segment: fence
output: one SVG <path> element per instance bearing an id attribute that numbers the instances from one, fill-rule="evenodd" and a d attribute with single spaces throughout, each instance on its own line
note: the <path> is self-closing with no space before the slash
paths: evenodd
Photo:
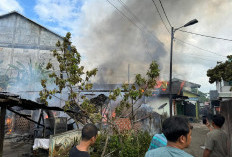
<path id="1" fill-rule="evenodd" d="M 59 134 L 55 135 L 51 135 L 50 137 L 49 152 L 49 157 L 62 157 L 60 156 L 64 157 L 68 155 L 68 151 L 70 150 L 72 146 L 80 141 L 81 137 L 81 131 L 77 130 L 72 130 Z"/>
<path id="2" fill-rule="evenodd" d="M 220 104 L 221 109 L 221 113 L 225 118 L 225 123 L 223 127 L 223 128 L 227 133 L 229 137 L 230 141 L 229 142 L 230 146 L 230 150 L 229 157 L 232 157 L 232 100 L 229 100 L 221 102 L 221 106 Z"/>

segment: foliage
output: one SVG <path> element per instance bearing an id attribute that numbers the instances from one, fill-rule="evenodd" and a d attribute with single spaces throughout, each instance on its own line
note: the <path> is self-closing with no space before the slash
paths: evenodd
<path id="1" fill-rule="evenodd" d="M 138 106 L 134 111 L 134 107 L 136 103 L 136 102 L 144 96 L 151 96 L 152 92 L 152 90 L 156 84 L 157 77 L 159 76 L 159 70 L 158 65 L 154 60 L 150 65 L 149 69 L 146 74 L 146 77 L 142 77 L 142 75 L 141 74 L 137 74 L 135 78 L 135 82 L 132 84 L 123 84 L 122 87 L 120 90 L 120 88 L 115 89 L 111 94 L 110 93 L 109 99 L 115 101 L 121 94 L 123 97 L 119 104 L 116 108 L 115 110 L 116 116 L 117 117 L 125 116 L 124 114 L 129 110 L 127 109 L 131 109 L 131 113 L 127 115 L 125 117 L 130 116 L 133 124 L 133 122 L 135 114 L 134 114 L 136 110 L 138 110 L 140 106 Z M 121 89 L 124 91 L 124 94 L 122 95 L 121 93 Z"/>
<path id="2" fill-rule="evenodd" d="M 107 150 L 105 154 L 107 154 L 105 156 L 110 153 L 111 153 L 111 156 L 124 157 L 138 157 L 145 156 L 145 154 L 148 149 L 152 138 L 149 134 L 148 132 L 135 132 L 129 131 L 131 132 L 125 132 L 121 134 L 115 134 L 109 137 L 109 143 L 107 146 Z M 106 140 L 107 136 L 107 134 L 102 134 L 97 138 L 96 142 L 93 147 L 93 152 L 91 152 L 91 157 L 100 157 L 103 151 L 103 146 Z"/>
<path id="3" fill-rule="evenodd" d="M 145 77 L 138 73 L 135 78 L 135 82 L 131 84 L 123 84 L 121 88 L 114 89 L 109 96 L 110 103 L 122 97 L 120 102 L 115 109 L 116 116 L 112 118 L 111 113 L 103 117 L 96 108 L 85 96 L 80 96 L 80 92 L 84 90 L 89 90 L 93 87 L 89 80 L 97 74 L 97 69 L 92 69 L 94 70 L 84 72 L 84 67 L 80 65 L 81 57 L 74 46 L 72 46 L 71 40 L 71 34 L 68 32 L 62 44 L 59 40 L 56 45 L 57 49 L 53 50 L 53 55 L 56 59 L 58 63 L 58 72 L 53 72 L 49 74 L 49 77 L 54 79 L 54 83 L 58 87 L 51 90 L 47 88 L 47 80 L 41 80 L 41 84 L 43 89 L 40 93 L 40 98 L 44 103 L 48 104 L 47 100 L 63 92 L 68 92 L 69 94 L 68 98 L 65 102 L 64 110 L 68 110 L 70 109 L 76 112 L 75 114 L 69 114 L 77 123 L 80 122 L 83 124 L 90 121 L 93 122 L 101 122 L 103 118 L 107 124 L 106 133 L 100 135 L 95 146 L 94 145 L 96 151 L 91 156 L 103 156 L 108 153 L 112 153 L 112 156 L 126 156 L 130 157 L 135 156 L 144 156 L 150 142 L 151 138 L 148 133 L 133 133 L 133 129 L 134 119 L 136 112 L 141 106 L 137 106 L 134 110 L 137 101 L 143 97 L 151 96 L 152 90 L 156 84 L 156 80 L 159 75 L 159 70 L 158 65 L 154 60 L 150 65 Z M 132 130 L 126 133 L 119 132 L 115 122 L 120 117 L 127 117 L 131 118 Z M 47 70 L 55 71 L 56 66 L 49 62 L 46 67 Z"/>
<path id="4" fill-rule="evenodd" d="M 0 75 L 0 92 L 2 88 L 3 89 L 6 90 L 8 86 L 11 82 L 10 77 L 9 79 L 8 75 L 4 74 L 5 75 Z"/>
<path id="5" fill-rule="evenodd" d="M 228 60 L 222 63 L 218 64 L 213 68 L 208 70 L 207 73 L 208 78 L 209 76 L 209 83 L 213 83 L 217 81 L 223 81 L 221 80 L 228 81 L 226 82 L 232 81 L 232 55 L 231 55 L 227 56 L 227 58 Z"/>
<path id="6" fill-rule="evenodd" d="M 32 63 L 31 58 L 26 66 L 25 64 L 24 64 L 18 61 L 16 61 L 16 65 L 11 64 L 7 65 L 13 70 L 16 71 L 17 75 L 16 77 L 12 76 L 14 77 L 11 76 L 12 80 L 14 83 L 14 84 L 18 84 L 25 85 L 25 86 L 34 84 L 35 82 L 39 82 L 43 79 L 48 80 L 48 74 L 50 71 L 45 69 L 43 63 L 39 64 L 40 63 Z"/>
<path id="7" fill-rule="evenodd" d="M 210 101 L 209 100 L 209 98 L 207 98 L 207 94 L 200 91 L 198 91 L 198 90 L 193 88 L 192 91 L 194 93 L 199 95 L 199 102 L 202 103 Z"/>
<path id="8" fill-rule="evenodd" d="M 116 116 L 110 118 L 109 113 L 107 119 L 109 127 L 107 130 L 114 134 L 109 139 L 104 136 L 99 138 L 101 142 L 98 144 L 102 147 L 103 143 L 105 148 L 96 148 L 101 151 L 102 156 L 108 153 L 112 153 L 112 156 L 127 157 L 144 156 L 144 155 L 148 148 L 148 145 L 146 148 L 145 145 L 150 143 L 151 138 L 148 134 L 139 132 L 140 133 L 133 133 L 135 118 L 137 111 L 142 104 L 139 105 L 135 103 L 143 97 L 151 96 L 152 90 L 156 84 L 157 77 L 159 76 L 159 70 L 158 65 L 154 60 L 150 65 L 149 69 L 146 74 L 146 77 L 142 77 L 142 74 L 137 74 L 135 78 L 135 82 L 131 84 L 123 84 L 121 88 L 114 89 L 109 96 L 110 101 L 116 101 L 118 97 L 122 97 L 121 101 L 115 109 Z M 115 121 L 121 117 L 130 118 L 132 128 L 128 134 L 124 132 L 120 132 L 116 124 L 115 126 Z M 149 140 L 146 141 L 146 134 Z M 100 154 L 96 155 L 97 156 Z"/>
<path id="9" fill-rule="evenodd" d="M 70 109 L 74 110 L 78 113 L 78 117 L 68 114 L 77 122 L 85 123 L 83 117 L 89 119 L 93 122 L 93 117 L 99 117 L 99 115 L 94 116 L 96 109 L 95 111 L 94 107 L 86 97 L 81 97 L 82 101 L 82 105 L 76 100 L 79 99 L 79 92 L 83 90 L 90 90 L 93 84 L 89 83 L 91 77 L 95 76 L 97 72 L 96 68 L 90 71 L 84 72 L 84 66 L 80 66 L 81 57 L 77 50 L 75 46 L 72 45 L 71 41 L 71 33 L 67 33 L 62 43 L 59 40 L 56 44 L 56 49 L 52 51 L 54 56 L 58 62 L 58 66 L 54 65 L 49 61 L 46 67 L 47 70 L 52 70 L 53 72 L 49 74 L 50 78 L 54 79 L 54 84 L 58 87 L 51 90 L 47 88 L 47 80 L 41 80 L 41 84 L 43 89 L 40 93 L 40 98 L 43 103 L 48 104 L 47 99 L 51 99 L 52 97 L 65 91 L 69 93 L 68 99 L 65 100 L 65 104 L 64 109 L 66 110 Z M 58 68 L 57 72 L 54 71 Z"/>
<path id="10" fill-rule="evenodd" d="M 8 75 L 5 73 L 6 74 L 1 74 L 0 77 L 0 92 L 3 88 L 3 90 L 6 90 L 8 86 L 8 84 L 9 86 L 11 82 L 12 82 Z M 0 60 L 0 66 L 3 62 L 3 60 Z"/>

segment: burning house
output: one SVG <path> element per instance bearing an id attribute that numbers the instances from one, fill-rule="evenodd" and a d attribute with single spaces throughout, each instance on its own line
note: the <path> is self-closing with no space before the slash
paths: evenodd
<path id="1" fill-rule="evenodd" d="M 191 89 L 195 88 L 200 88 L 200 85 L 186 81 L 174 78 L 172 83 L 172 87 L 173 107 L 174 115 L 184 115 L 198 118 L 198 114 L 199 106 L 198 99 L 199 95 L 196 95 L 198 94 L 192 92 Z M 146 99 L 146 103 L 153 108 L 154 111 L 162 115 L 163 114 L 167 114 L 169 117 L 169 89 L 168 82 L 164 81 L 159 81 L 154 89 L 152 97 L 150 97 Z"/>

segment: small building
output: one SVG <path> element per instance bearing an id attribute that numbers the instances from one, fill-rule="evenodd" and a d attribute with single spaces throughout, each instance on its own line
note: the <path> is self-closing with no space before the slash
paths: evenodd
<path id="1" fill-rule="evenodd" d="M 232 81 L 229 82 L 225 81 L 220 81 L 222 82 L 217 81 L 216 84 L 216 89 L 218 93 L 218 99 L 222 101 L 232 99 Z"/>
<path id="2" fill-rule="evenodd" d="M 201 85 L 190 82 L 174 78 L 172 83 L 172 87 L 173 111 L 173 115 L 184 115 L 198 118 L 199 114 L 199 104 L 198 99 L 199 95 L 195 93 L 192 92 L 192 89 L 197 89 L 201 87 L 199 86 Z M 155 89 L 154 88 L 153 96 L 149 98 L 146 102 L 147 103 L 152 107 L 154 111 L 160 114 L 166 114 L 168 117 L 170 108 L 169 103 L 169 85 L 168 87 L 169 82 L 165 81 L 158 81 L 158 83 Z"/>

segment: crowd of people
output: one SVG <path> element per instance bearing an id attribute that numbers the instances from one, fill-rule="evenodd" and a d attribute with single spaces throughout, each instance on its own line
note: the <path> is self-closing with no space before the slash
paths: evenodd
<path id="1" fill-rule="evenodd" d="M 162 133 L 154 135 L 151 142 L 149 149 L 146 153 L 145 157 L 194 157 L 183 150 L 190 146 L 191 140 L 191 136 L 193 127 L 190 124 L 186 118 L 178 116 L 174 116 L 169 118 L 168 118 L 163 122 L 162 127 Z M 215 115 L 212 119 L 211 125 L 207 120 L 207 124 L 206 124 L 210 131 L 206 136 L 205 145 L 205 149 L 202 157 L 228 157 L 228 153 L 229 147 L 227 134 L 221 129 L 226 119 L 221 115 Z M 88 153 L 90 146 L 94 144 L 96 140 L 98 130 L 96 126 L 92 124 L 88 124 L 83 127 L 82 132 L 82 139 L 79 145 L 73 147 L 70 151 L 69 157 L 90 157 L 89 153 Z"/>

